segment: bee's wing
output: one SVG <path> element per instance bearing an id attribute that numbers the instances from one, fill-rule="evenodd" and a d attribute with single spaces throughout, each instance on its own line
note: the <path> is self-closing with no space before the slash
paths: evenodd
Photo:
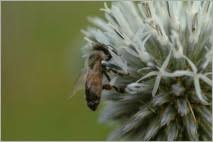
<path id="1" fill-rule="evenodd" d="M 76 80 L 75 81 L 73 86 L 72 91 L 69 97 L 70 100 L 74 95 L 76 95 L 78 91 L 83 90 L 85 87 L 84 83 L 85 85 L 85 83 L 87 71 L 86 69 L 82 69 L 81 73 L 80 74 Z"/>

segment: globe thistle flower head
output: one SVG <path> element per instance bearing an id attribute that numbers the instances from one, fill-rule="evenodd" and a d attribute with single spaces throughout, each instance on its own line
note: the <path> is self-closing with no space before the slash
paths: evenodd
<path id="1" fill-rule="evenodd" d="M 105 20 L 97 17 L 88 19 L 96 26 L 82 31 L 85 35 L 87 42 L 84 48 L 87 63 L 88 56 L 94 52 L 93 46 L 100 43 L 107 46 L 112 58 L 109 60 L 102 60 L 102 65 L 106 68 L 106 72 L 112 80 L 108 83 L 114 86 L 125 86 L 125 90 L 122 94 L 114 89 L 102 91 L 102 100 L 106 104 L 99 119 L 103 122 L 117 122 L 120 126 L 110 135 L 109 140 L 212 140 L 211 106 L 212 104 L 212 68 L 211 64 L 212 58 L 212 41 L 210 40 L 213 36 L 212 31 L 212 1 L 206 1 L 152 1 L 132 2 L 128 1 L 122 2 L 112 2 L 111 9 L 106 5 L 101 9 L 105 14 Z M 106 84 L 106 79 L 102 81 Z"/>

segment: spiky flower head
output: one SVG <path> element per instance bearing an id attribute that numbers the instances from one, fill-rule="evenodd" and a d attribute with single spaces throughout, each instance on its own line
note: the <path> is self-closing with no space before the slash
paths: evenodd
<path id="1" fill-rule="evenodd" d="M 128 1 L 122 2 L 112 2 L 111 9 L 107 5 L 101 10 L 105 12 L 105 20 L 97 17 L 88 19 L 97 27 L 83 30 L 87 43 L 84 49 L 86 55 L 91 55 L 94 51 L 92 47 L 96 44 L 100 43 L 106 45 L 112 56 L 110 60 L 101 62 L 108 70 L 105 70 L 111 79 L 110 84 L 116 86 L 125 86 L 125 93 L 120 93 L 115 90 L 102 91 L 102 99 L 105 103 L 100 120 L 104 122 L 114 122 L 118 123 L 118 128 L 110 135 L 109 140 L 208 140 L 212 140 L 212 125 L 211 120 L 212 116 L 211 112 L 212 104 L 212 68 L 211 64 L 212 58 L 212 23 L 213 17 L 212 2 L 207 0 L 205 1 L 152 1 L 132 2 Z"/>

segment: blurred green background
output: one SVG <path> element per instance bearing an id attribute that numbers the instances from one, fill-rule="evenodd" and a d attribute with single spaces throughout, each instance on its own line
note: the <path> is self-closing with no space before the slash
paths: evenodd
<path id="1" fill-rule="evenodd" d="M 2 140 L 105 140 L 109 132 L 110 128 L 105 125 L 98 122 L 98 116 L 100 113 L 100 109 L 95 112 L 90 111 L 86 106 L 83 91 L 74 96 L 72 99 L 69 99 L 73 84 L 78 76 L 83 63 L 81 57 L 81 53 L 80 49 L 84 42 L 80 29 L 87 27 L 88 23 L 87 16 L 101 16 L 105 15 L 99 9 L 103 7 L 103 2 L 2 2 L 2 74 L 1 119 L 1 132 Z"/>

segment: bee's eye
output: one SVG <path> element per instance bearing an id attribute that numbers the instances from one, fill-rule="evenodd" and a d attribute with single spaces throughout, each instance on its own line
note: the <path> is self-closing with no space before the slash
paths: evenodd
<path id="1" fill-rule="evenodd" d="M 95 63 L 96 62 L 92 62 L 87 65 L 91 68 L 93 68 L 93 67 Z"/>
<path id="2" fill-rule="evenodd" d="M 89 56 L 88 61 L 88 65 L 90 68 L 94 68 L 93 67 L 95 63 L 96 57 L 94 55 L 90 55 L 92 56 Z"/>

